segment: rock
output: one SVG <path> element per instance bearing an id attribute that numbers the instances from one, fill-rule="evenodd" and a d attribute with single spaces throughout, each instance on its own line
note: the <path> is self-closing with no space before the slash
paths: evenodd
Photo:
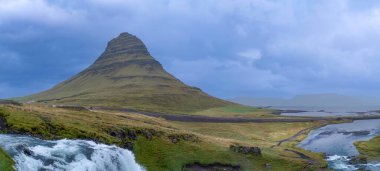
<path id="1" fill-rule="evenodd" d="M 359 157 L 354 156 L 350 157 L 350 159 L 348 163 L 352 165 L 365 164 L 367 164 L 367 159 L 364 157 Z"/>
<path id="2" fill-rule="evenodd" d="M 17 146 L 16 145 L 16 150 L 21 152 L 28 156 L 33 156 L 34 154 L 34 152 L 29 149 L 26 145 L 22 144 Z"/>
<path id="3" fill-rule="evenodd" d="M 181 140 L 186 141 L 193 142 L 197 142 L 201 141 L 198 139 L 200 138 L 192 134 L 172 134 L 174 135 L 169 135 L 168 137 L 172 142 L 173 143 L 177 143 L 181 141 Z"/>
<path id="4" fill-rule="evenodd" d="M 261 153 L 261 149 L 258 147 L 250 147 L 250 152 L 255 155 L 259 156 L 263 153 Z"/>
<path id="5" fill-rule="evenodd" d="M 125 131 L 120 129 L 121 130 L 110 130 L 108 131 L 109 135 L 110 135 L 119 139 L 123 141 L 124 140 L 126 139 L 126 135 Z"/>
<path id="6" fill-rule="evenodd" d="M 132 142 L 126 142 L 120 147 L 127 149 L 131 151 L 133 151 L 134 147 L 133 149 L 134 145 Z"/>
<path id="7" fill-rule="evenodd" d="M 152 138 L 152 134 L 149 132 L 148 131 L 145 135 L 145 137 L 149 140 L 153 139 Z"/>
<path id="8" fill-rule="evenodd" d="M 143 135 L 147 140 L 153 140 L 151 139 L 155 136 L 159 136 L 158 137 L 162 135 L 163 133 L 159 131 L 153 130 L 155 129 L 140 129 L 142 130 L 138 130 L 135 132 L 139 135 Z"/>
<path id="9" fill-rule="evenodd" d="M 272 164 L 268 163 L 265 163 L 264 165 L 266 169 L 268 169 L 272 168 Z"/>
<path id="10" fill-rule="evenodd" d="M 261 156 L 262 152 L 261 154 L 261 149 L 258 147 L 249 147 L 237 145 L 232 145 L 230 146 L 230 150 L 231 150 L 238 153 L 247 154 L 252 154 L 257 156 Z"/>
<path id="11" fill-rule="evenodd" d="M 114 137 L 116 137 L 116 132 L 112 131 L 109 133 L 109 134 Z"/>
<path id="12" fill-rule="evenodd" d="M 127 134 L 128 139 L 133 140 L 137 140 L 137 136 L 135 131 L 133 130 L 129 130 L 128 129 Z"/>
<path id="13" fill-rule="evenodd" d="M 5 130 L 7 127 L 6 121 L 4 117 L 0 116 L 0 131 L 3 130 Z"/>
<path id="14" fill-rule="evenodd" d="M 176 144 L 176 143 L 180 142 L 180 139 L 176 136 L 169 136 L 168 138 L 170 139 L 172 143 Z"/>

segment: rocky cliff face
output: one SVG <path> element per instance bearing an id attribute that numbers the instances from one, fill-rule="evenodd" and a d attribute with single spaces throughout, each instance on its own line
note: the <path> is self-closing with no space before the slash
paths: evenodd
<path id="1" fill-rule="evenodd" d="M 209 108 L 228 105 L 231 103 L 207 95 L 198 88 L 190 87 L 186 85 L 164 70 L 161 64 L 151 56 L 143 42 L 135 36 L 128 33 L 122 33 L 118 37 L 111 40 L 108 44 L 105 51 L 101 55 L 91 66 L 70 79 L 58 85 L 47 91 L 23 98 L 22 101 L 34 101 L 46 103 L 57 104 L 94 106 L 124 107 L 141 110 L 170 112 L 188 112 L 202 110 Z"/>

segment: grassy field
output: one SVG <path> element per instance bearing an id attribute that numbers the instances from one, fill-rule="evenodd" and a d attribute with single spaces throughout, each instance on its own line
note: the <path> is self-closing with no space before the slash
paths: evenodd
<path id="1" fill-rule="evenodd" d="M 275 111 L 268 109 L 261 109 L 254 107 L 238 105 L 229 105 L 227 106 L 212 108 L 205 110 L 199 111 L 192 113 L 195 115 L 207 116 L 212 117 L 231 117 L 248 118 L 267 117 L 273 117 L 277 116 L 272 113 Z"/>
<path id="2" fill-rule="evenodd" d="M 115 144 L 123 147 L 129 142 L 133 143 L 136 160 L 149 170 L 181 170 L 184 165 L 194 163 L 209 164 L 218 163 L 236 165 L 240 165 L 243 170 L 263 170 L 269 164 L 272 170 L 314 170 L 327 167 L 323 160 L 322 155 L 309 152 L 296 148 L 295 144 L 307 135 L 302 135 L 294 141 L 288 142 L 276 147 L 277 142 L 290 137 L 303 129 L 318 126 L 324 124 L 319 122 L 291 123 L 206 123 L 170 122 L 160 118 L 156 118 L 132 113 L 108 112 L 93 112 L 85 110 L 64 109 L 33 105 L 15 106 L 4 106 L 0 107 L 0 116 L 4 118 L 9 126 L 8 130 L 34 135 L 47 139 L 75 138 L 90 139 L 108 144 Z M 233 152 L 228 147 L 233 144 L 248 146 L 259 146 L 262 151 L 262 156 L 250 155 Z M 134 139 L 129 137 L 121 138 L 116 135 L 121 132 L 135 132 L 138 138 Z M 307 155 L 311 159 L 305 159 L 288 149 Z M 179 139 L 173 144 L 173 136 Z"/>
<path id="3" fill-rule="evenodd" d="M 13 167 L 14 163 L 14 161 L 7 155 L 5 151 L 3 151 L 0 147 L 0 170 L 3 171 L 14 171 Z"/>
<path id="4" fill-rule="evenodd" d="M 361 157 L 363 157 L 367 158 L 368 161 L 380 161 L 380 136 L 378 136 L 368 141 L 364 141 L 356 142 L 355 145 L 357 148 L 359 152 Z"/>

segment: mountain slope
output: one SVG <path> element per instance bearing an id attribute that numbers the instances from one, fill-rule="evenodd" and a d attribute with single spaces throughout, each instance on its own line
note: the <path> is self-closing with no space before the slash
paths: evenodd
<path id="1" fill-rule="evenodd" d="M 101 55 L 91 66 L 70 79 L 59 84 L 51 89 L 44 92 L 22 98 L 21 101 L 29 101 L 42 102 L 52 104 L 79 105 L 90 106 L 99 106 L 120 107 L 151 111 L 174 112 L 189 112 L 202 110 L 215 107 L 220 107 L 232 104 L 232 103 L 212 97 L 203 92 L 199 89 L 194 87 L 189 87 L 174 77 L 163 69 L 162 65 L 151 56 L 143 42 L 135 36 L 128 33 L 122 33 L 118 37 L 111 40 L 108 44 L 105 51 Z"/>

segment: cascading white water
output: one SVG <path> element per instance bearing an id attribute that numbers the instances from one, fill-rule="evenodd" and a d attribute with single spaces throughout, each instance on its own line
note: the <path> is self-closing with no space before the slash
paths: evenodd
<path id="1" fill-rule="evenodd" d="M 16 169 L 19 171 L 38 171 L 42 170 L 51 171 L 141 171 L 146 170 L 135 161 L 133 153 L 127 150 L 118 147 L 94 143 L 96 142 L 81 140 L 68 140 L 46 141 L 28 136 L 18 135 L 0 135 L 0 146 L 12 156 L 16 163 Z"/>

